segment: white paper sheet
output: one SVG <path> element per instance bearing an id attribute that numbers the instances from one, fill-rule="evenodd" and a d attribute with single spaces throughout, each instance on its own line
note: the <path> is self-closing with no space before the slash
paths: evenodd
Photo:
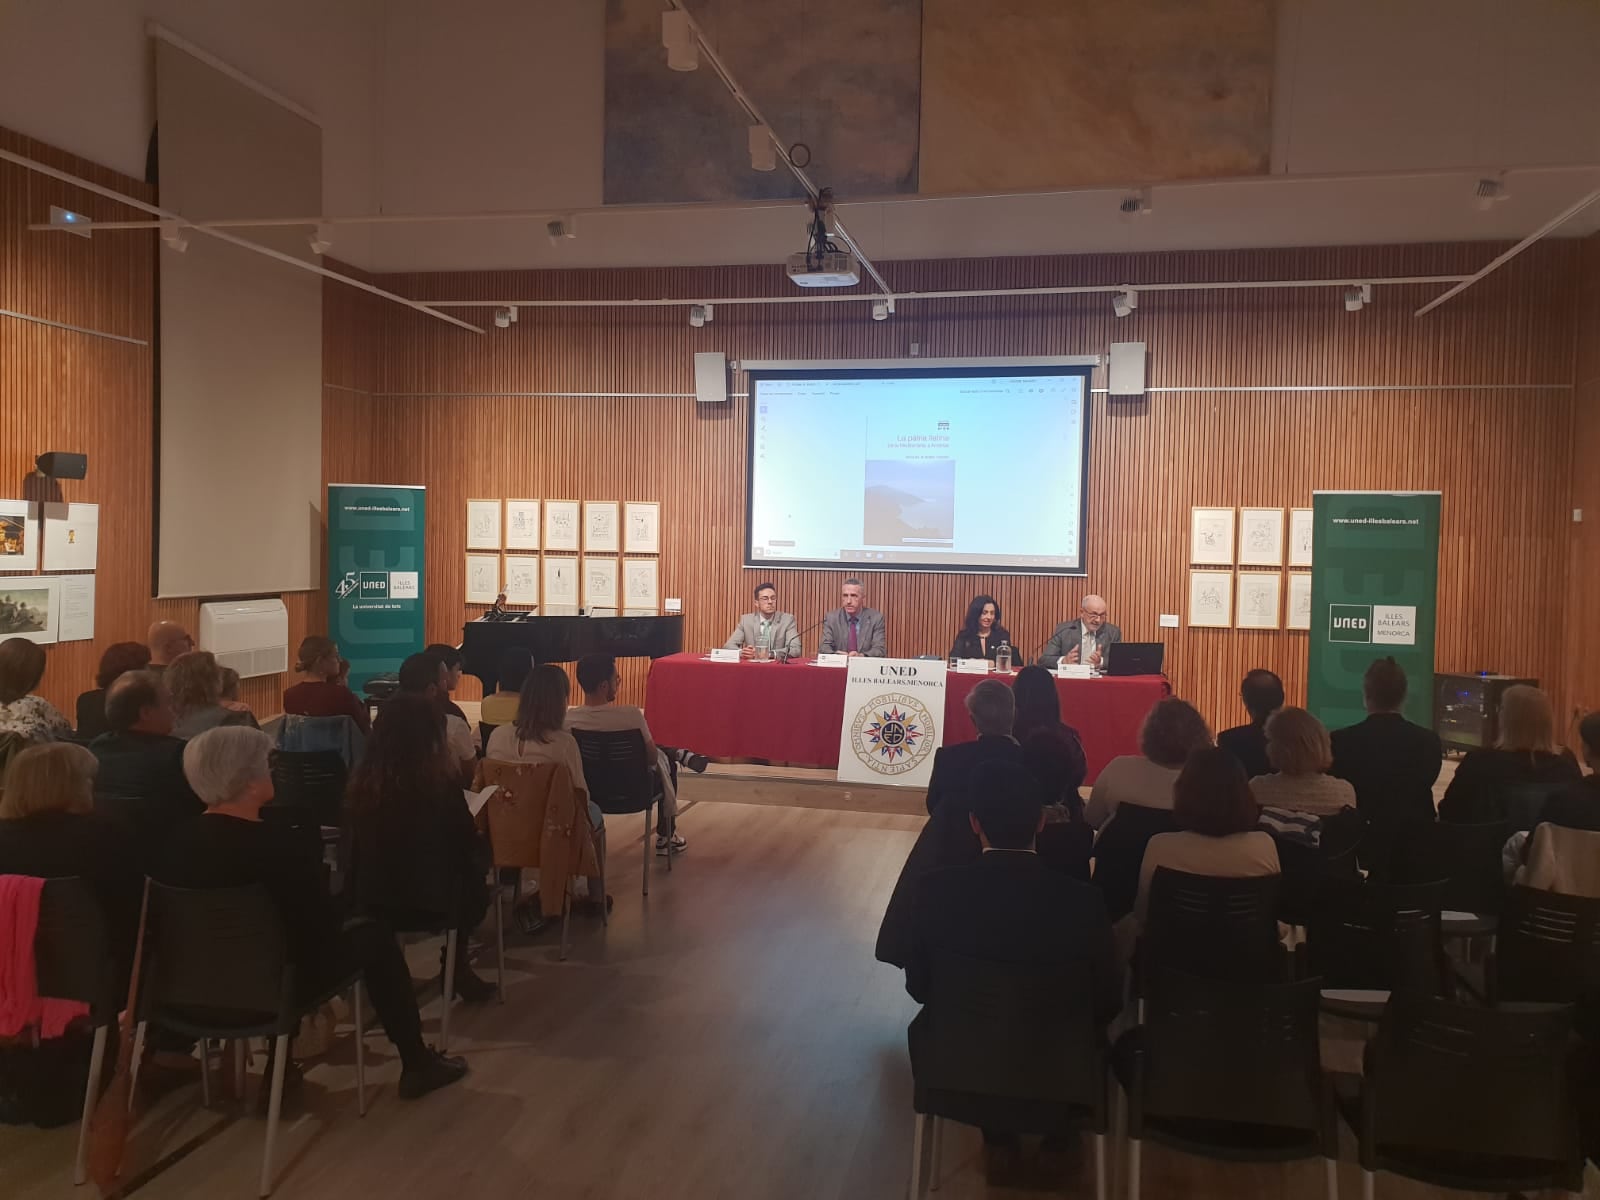
<path id="1" fill-rule="evenodd" d="M 44 503 L 43 508 L 43 569 L 49 571 L 80 571 L 93 570 L 97 568 L 98 505 L 89 503 Z"/>
<path id="2" fill-rule="evenodd" d="M 96 578 L 93 574 L 60 577 L 58 584 L 58 636 L 60 641 L 94 640 L 95 632 L 95 614 Z"/>

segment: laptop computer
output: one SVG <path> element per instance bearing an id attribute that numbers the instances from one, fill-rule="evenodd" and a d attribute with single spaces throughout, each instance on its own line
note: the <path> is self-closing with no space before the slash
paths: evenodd
<path id="1" fill-rule="evenodd" d="M 1105 674 L 1113 676 L 1161 675 L 1164 658 L 1164 643 L 1115 642 L 1108 646 L 1105 655 Z"/>

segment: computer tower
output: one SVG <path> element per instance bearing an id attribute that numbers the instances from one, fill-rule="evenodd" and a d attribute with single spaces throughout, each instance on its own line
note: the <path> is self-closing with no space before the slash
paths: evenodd
<path id="1" fill-rule="evenodd" d="M 1435 727 L 1445 750 L 1467 751 L 1493 745 L 1498 735 L 1498 715 L 1503 694 L 1510 687 L 1521 684 L 1537 686 L 1538 680 L 1486 673 L 1464 674 L 1441 674 L 1435 674 Z"/>

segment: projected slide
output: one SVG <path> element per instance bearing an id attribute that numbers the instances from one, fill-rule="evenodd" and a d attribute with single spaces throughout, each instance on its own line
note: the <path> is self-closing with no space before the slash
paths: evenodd
<path id="1" fill-rule="evenodd" d="M 1087 368 L 1029 368 L 1005 369 L 752 373 L 747 564 L 793 566 L 878 566 L 911 569 L 1081 573 L 1085 451 L 1087 443 Z"/>

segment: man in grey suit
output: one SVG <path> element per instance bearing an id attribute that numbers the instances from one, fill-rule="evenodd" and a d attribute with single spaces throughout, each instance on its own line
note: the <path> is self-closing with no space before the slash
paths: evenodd
<path id="1" fill-rule="evenodd" d="M 1106 620 L 1107 604 L 1102 597 L 1090 593 L 1081 601 L 1079 618 L 1059 624 L 1036 663 L 1047 669 L 1055 669 L 1060 663 L 1075 664 L 1083 663 L 1098 668 L 1102 666 L 1106 647 L 1123 639 L 1120 628 Z"/>
<path id="2" fill-rule="evenodd" d="M 841 608 L 831 612 L 824 618 L 819 653 L 843 653 L 853 656 L 886 657 L 886 625 L 882 612 L 864 607 L 864 589 L 860 579 L 852 577 L 845 581 L 841 590 Z"/>
<path id="3" fill-rule="evenodd" d="M 775 586 L 772 582 L 761 582 L 754 590 L 756 610 L 743 615 L 724 646 L 729 649 L 740 649 L 742 657 L 753 658 L 759 645 L 766 645 L 774 657 L 799 658 L 803 652 L 796 619 L 792 614 L 777 611 L 777 596 Z"/>

